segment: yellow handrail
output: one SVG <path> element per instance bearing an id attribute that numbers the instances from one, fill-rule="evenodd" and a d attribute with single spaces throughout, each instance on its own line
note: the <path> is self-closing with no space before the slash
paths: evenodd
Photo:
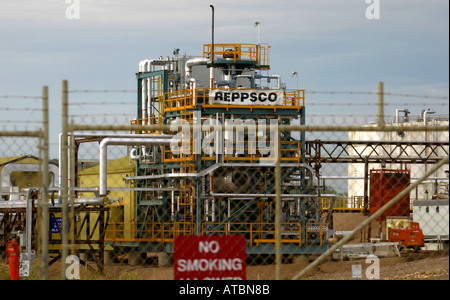
<path id="1" fill-rule="evenodd" d="M 340 197 L 335 197 L 333 210 L 338 211 L 362 211 L 364 208 L 364 200 L 362 196 L 349 197 L 345 197 L 344 196 Z M 327 211 L 330 207 L 332 199 L 332 197 L 323 197 L 320 199 L 320 203 L 322 211 Z"/>
<path id="2" fill-rule="evenodd" d="M 258 108 L 267 108 L 276 110 L 279 109 L 293 108 L 299 110 L 305 106 L 305 90 L 289 89 L 283 90 L 284 96 L 284 100 L 282 105 L 251 105 L 221 104 L 209 104 L 209 88 L 198 88 L 196 89 L 185 89 L 166 93 L 163 108 L 163 115 L 171 111 L 180 111 L 188 109 L 194 109 L 197 105 L 201 105 L 202 108 L 215 107 L 222 107 L 228 109 L 234 107 L 255 109 Z M 229 92 L 238 91 L 242 89 L 221 89 L 217 88 L 216 90 L 221 90 Z M 261 91 L 275 91 L 272 89 L 258 89 Z"/>
<path id="3" fill-rule="evenodd" d="M 228 60 L 232 59 L 234 63 L 241 61 L 254 61 L 258 66 L 262 67 L 267 70 L 270 63 L 269 51 L 270 47 L 268 44 L 254 44 L 232 43 L 214 43 L 214 60 L 224 59 Z M 211 55 L 211 44 L 204 44 L 203 49 L 203 57 L 206 58 Z"/>

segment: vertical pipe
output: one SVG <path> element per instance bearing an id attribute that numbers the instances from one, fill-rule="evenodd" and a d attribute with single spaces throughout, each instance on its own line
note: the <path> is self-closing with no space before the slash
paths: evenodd
<path id="1" fill-rule="evenodd" d="M 70 148 L 68 160 L 70 165 L 69 170 L 69 175 L 71 179 L 69 181 L 70 184 L 69 189 L 69 198 L 68 205 L 70 202 L 70 211 L 68 216 L 70 221 L 68 226 L 70 227 L 70 224 L 72 224 L 72 229 L 70 233 L 69 233 L 71 245 L 75 245 L 76 228 L 77 228 L 75 221 L 75 208 L 74 204 L 75 198 L 76 168 L 76 159 L 75 161 L 76 155 L 77 148 L 76 150 L 75 137 L 72 131 L 69 139 L 70 143 Z M 74 254 L 74 249 L 72 246 L 69 253 L 72 255 Z M 71 124 L 73 126 L 73 119 Z"/>
<path id="2" fill-rule="evenodd" d="M 209 6 L 212 8 L 212 37 L 211 52 L 210 56 L 211 60 L 210 75 L 210 89 L 213 89 L 214 81 L 214 6 L 212 5 Z"/>
<path id="3" fill-rule="evenodd" d="M 44 86 L 42 90 L 43 121 L 42 140 L 42 192 L 40 209 L 41 221 L 41 228 L 40 232 L 41 240 L 40 250 L 41 254 L 41 280 L 48 280 L 48 251 L 49 229 L 48 195 L 49 179 L 49 124 L 48 101 L 48 87 Z"/>
<path id="4" fill-rule="evenodd" d="M 99 223 L 99 258 L 98 256 L 100 267 L 100 273 L 103 274 L 104 268 L 104 264 L 105 260 L 104 257 L 105 243 L 104 243 L 106 231 L 105 218 L 105 210 L 101 209 L 99 213 L 98 219 Z"/>
<path id="5" fill-rule="evenodd" d="M 378 100 L 378 108 L 377 125 L 379 126 L 383 126 L 385 125 L 384 116 L 384 87 L 383 82 L 378 82 L 377 88 Z"/>
<path id="6" fill-rule="evenodd" d="M 148 123 L 146 122 L 147 116 L 147 92 L 147 78 L 142 78 L 144 79 L 138 79 L 138 81 L 141 81 L 142 90 L 141 95 L 141 123 L 142 125 L 146 125 Z"/>
<path id="7" fill-rule="evenodd" d="M 28 191 L 27 195 L 26 218 L 26 231 L 25 229 L 26 235 L 26 246 L 27 260 L 31 262 L 31 258 L 32 236 L 32 231 L 33 207 L 33 193 L 35 189 L 36 188 L 30 188 Z"/>
<path id="8" fill-rule="evenodd" d="M 62 139 L 60 168 L 62 168 L 62 173 L 61 171 L 62 179 L 61 195 L 62 203 L 62 229 L 61 227 L 62 235 L 62 280 L 66 279 L 66 259 L 68 255 L 68 81 L 63 79 L 62 84 Z"/>

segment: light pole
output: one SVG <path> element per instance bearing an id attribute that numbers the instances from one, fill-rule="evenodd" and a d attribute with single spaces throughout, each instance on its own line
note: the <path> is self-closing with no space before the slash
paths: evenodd
<path id="1" fill-rule="evenodd" d="M 258 21 L 257 20 L 254 24 L 254 28 L 255 26 L 258 30 L 258 45 L 260 45 L 261 41 L 261 23 Z"/>
<path id="2" fill-rule="evenodd" d="M 294 71 L 293 71 L 291 75 L 291 77 L 294 77 L 295 75 L 296 79 L 296 88 L 298 91 L 298 72 Z"/>

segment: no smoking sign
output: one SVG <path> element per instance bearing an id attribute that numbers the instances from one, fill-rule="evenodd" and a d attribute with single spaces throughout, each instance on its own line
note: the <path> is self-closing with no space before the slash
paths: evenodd
<path id="1" fill-rule="evenodd" d="M 174 276 L 175 280 L 246 280 L 246 242 L 244 236 L 180 236 L 175 239 L 174 244 Z"/>

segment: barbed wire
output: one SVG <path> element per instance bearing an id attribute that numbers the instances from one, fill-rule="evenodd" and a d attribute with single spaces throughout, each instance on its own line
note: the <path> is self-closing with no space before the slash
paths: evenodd
<path id="1" fill-rule="evenodd" d="M 362 103 L 364 102 L 344 102 L 346 103 L 340 102 L 313 102 L 309 103 L 306 103 L 306 106 L 335 106 L 333 105 L 340 106 L 378 106 L 378 103 L 374 102 Z M 402 103 L 398 102 L 392 103 L 394 102 L 384 102 L 383 105 L 386 106 L 397 106 L 401 105 L 406 106 L 428 106 L 432 105 L 443 106 L 449 105 L 449 103 L 447 102 L 434 102 L 418 103 L 404 102 Z"/>
<path id="2" fill-rule="evenodd" d="M 32 100 L 42 99 L 42 96 L 29 96 L 13 95 L 0 95 L 0 99 L 34 99 Z"/>
<path id="3" fill-rule="evenodd" d="M 67 105 L 73 106 L 77 106 L 92 105 L 134 105 L 137 103 L 133 102 L 115 102 L 111 101 L 107 102 L 106 101 L 103 101 L 99 102 L 72 102 Z"/>
<path id="4" fill-rule="evenodd" d="M 110 90 L 104 89 L 106 90 L 69 90 L 68 93 L 136 93 L 136 90 L 125 90 L 127 89 L 121 90 Z"/>
<path id="5" fill-rule="evenodd" d="M 377 95 L 380 93 L 376 92 L 368 92 L 348 91 L 305 91 L 309 94 L 339 94 L 360 95 Z M 434 99 L 438 99 L 447 100 L 450 98 L 447 96 L 439 96 L 425 95 L 405 94 L 399 93 L 383 92 L 384 97 L 385 96 L 390 96 L 411 97 L 417 98 Z"/>
<path id="6" fill-rule="evenodd" d="M 13 108 L 6 107 L 2 108 L 2 111 L 31 111 L 32 113 L 38 111 L 42 111 L 42 109 L 40 108 L 31 108 L 27 107 Z"/>

